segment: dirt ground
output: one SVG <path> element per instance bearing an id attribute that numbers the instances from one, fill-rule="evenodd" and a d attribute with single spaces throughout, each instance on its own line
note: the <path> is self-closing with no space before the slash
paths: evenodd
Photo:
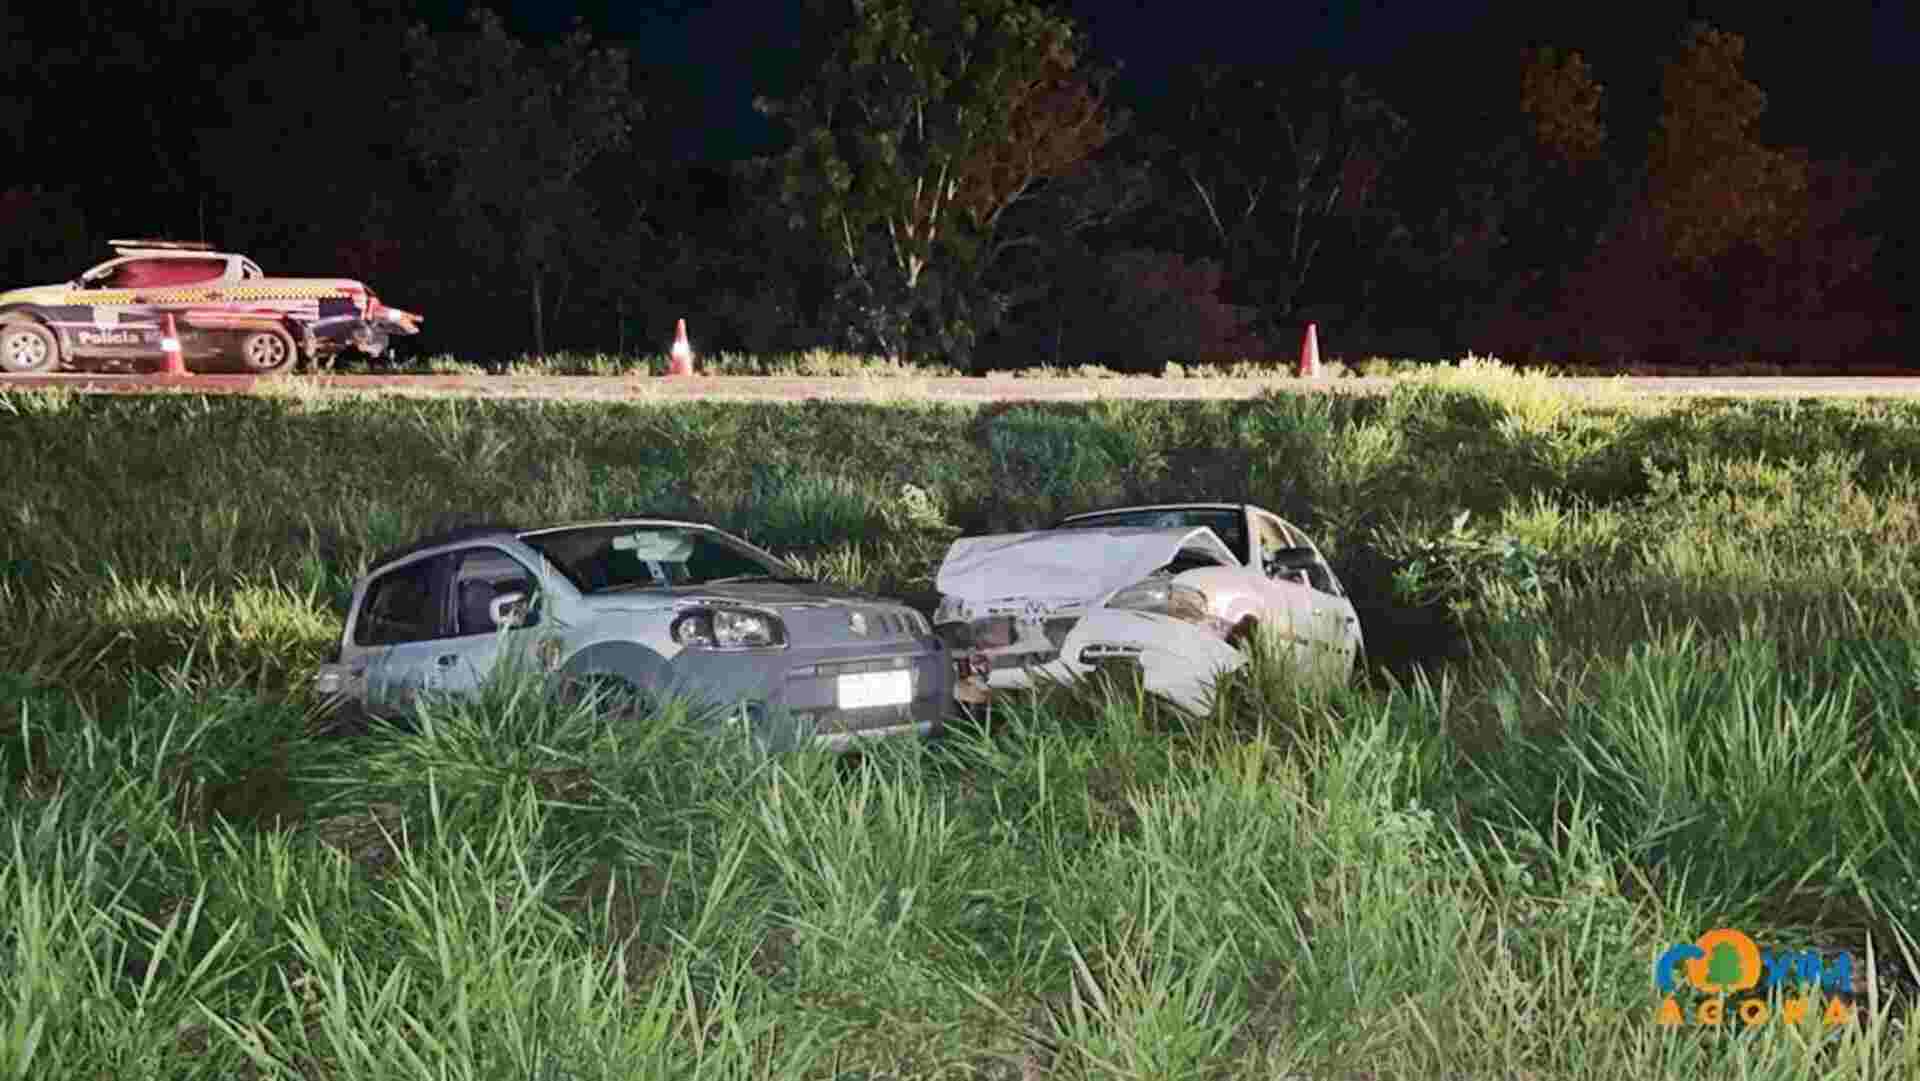
<path id="1" fill-rule="evenodd" d="M 61 373 L 48 375 L 0 377 L 0 389 L 62 387 L 79 393 L 308 394 L 376 394 L 405 396 L 624 401 L 728 400 L 733 401 L 879 401 L 902 400 L 960 402 L 1242 399 L 1269 392 L 1379 394 L 1396 383 L 1386 378 L 1296 379 L 1069 379 L 853 377 L 831 378 L 665 376 L 531 377 L 504 375 L 188 375 Z M 1556 384 L 1575 391 L 1609 388 L 1650 397 L 1838 397 L 1903 398 L 1920 396 L 1920 377 L 1658 377 L 1558 380 Z"/>

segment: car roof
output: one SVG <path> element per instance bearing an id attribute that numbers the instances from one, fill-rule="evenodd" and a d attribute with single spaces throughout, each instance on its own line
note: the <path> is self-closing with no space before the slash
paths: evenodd
<path id="1" fill-rule="evenodd" d="M 368 563 L 369 569 L 377 569 L 439 546 L 481 539 L 515 539 L 519 533 L 518 527 L 499 523 L 484 523 L 444 530 L 421 537 L 407 544 L 381 553 Z"/>
<path id="2" fill-rule="evenodd" d="M 546 526 L 520 531 L 517 536 L 527 537 L 556 532 L 615 526 L 638 525 L 667 526 L 725 532 L 711 523 L 653 516 L 629 516 L 609 519 L 573 522 Z"/>
<path id="3" fill-rule="evenodd" d="M 159 238 L 142 238 L 138 239 L 117 239 L 109 240 L 108 247 L 118 249 L 139 249 L 195 251 L 213 251 L 213 245 L 202 241 L 182 241 Z"/>
<path id="4" fill-rule="evenodd" d="M 481 523 L 443 530 L 419 538 L 407 544 L 381 553 L 368 563 L 369 570 L 375 570 L 434 548 L 471 541 L 492 540 L 520 540 L 563 531 L 629 525 L 667 526 L 724 532 L 710 523 L 659 517 L 624 517 L 614 519 L 585 521 L 542 526 L 530 529 L 506 523 Z"/>
<path id="5" fill-rule="evenodd" d="M 1248 504 L 1233 502 L 1219 502 L 1197 501 L 1171 503 L 1126 505 L 1079 513 L 1061 519 L 1061 523 L 1118 513 L 1155 510 L 1206 510 L 1235 511 L 1247 509 Z"/>

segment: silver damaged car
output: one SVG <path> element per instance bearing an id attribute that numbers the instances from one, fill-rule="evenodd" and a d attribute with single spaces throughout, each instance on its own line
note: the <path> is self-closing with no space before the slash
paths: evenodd
<path id="1" fill-rule="evenodd" d="M 689 698 L 711 716 L 747 727 L 762 747 L 785 750 L 808 740 L 839 751 L 867 737 L 934 733 L 953 698 L 954 662 L 926 619 L 908 606 L 807 578 L 771 554 L 708 524 L 639 518 L 534 529 L 472 527 L 430 537 L 378 559 L 357 583 L 337 653 L 316 675 L 316 691 L 375 715 L 403 716 L 422 694 L 464 694 L 476 690 L 507 654 L 518 654 L 570 687 L 605 685 L 645 699 Z"/>

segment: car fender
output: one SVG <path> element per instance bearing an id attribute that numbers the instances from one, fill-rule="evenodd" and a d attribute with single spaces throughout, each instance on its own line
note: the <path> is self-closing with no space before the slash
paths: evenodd
<path id="1" fill-rule="evenodd" d="M 614 676 L 652 694 L 669 694 L 678 681 L 672 663 L 658 652 L 638 642 L 627 640 L 603 640 L 584 647 L 565 660 L 558 671 L 562 679 L 576 679 L 598 675 Z"/>
<path id="2" fill-rule="evenodd" d="M 11 323 L 31 323 L 47 331 L 54 339 L 56 354 L 56 367 L 65 365 L 72 361 L 74 355 L 67 337 L 38 305 L 30 303 L 15 303 L 0 307 L 0 325 Z"/>
<path id="3" fill-rule="evenodd" d="M 60 334 L 47 315 L 38 305 L 26 303 L 9 304 L 0 307 L 0 324 L 11 323 L 33 323 L 53 333 L 56 340 L 64 351 L 65 347 L 64 336 Z"/>
<path id="4" fill-rule="evenodd" d="M 1207 594 L 1214 614 L 1230 627 L 1237 627 L 1249 618 L 1291 640 L 1312 635 L 1312 599 L 1310 591 L 1304 584 L 1263 579 L 1245 568 L 1196 568 L 1181 574 L 1176 580 L 1200 589 Z"/>

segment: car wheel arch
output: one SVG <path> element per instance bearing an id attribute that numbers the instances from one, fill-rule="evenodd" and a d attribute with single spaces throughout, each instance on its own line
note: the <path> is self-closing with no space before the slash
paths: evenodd
<path id="1" fill-rule="evenodd" d="M 10 324 L 24 324 L 33 326 L 46 333 L 52 341 L 55 353 L 54 364 L 57 368 L 73 359 L 64 336 L 49 320 L 45 314 L 33 305 L 19 305 L 0 309 L 0 328 Z"/>
<path id="2" fill-rule="evenodd" d="M 658 693 L 672 685 L 674 672 L 671 663 L 661 654 L 638 642 L 614 640 L 593 643 L 577 651 L 560 665 L 558 676 L 563 681 L 582 681 L 597 677 L 612 677 L 631 684 L 638 690 Z"/>

